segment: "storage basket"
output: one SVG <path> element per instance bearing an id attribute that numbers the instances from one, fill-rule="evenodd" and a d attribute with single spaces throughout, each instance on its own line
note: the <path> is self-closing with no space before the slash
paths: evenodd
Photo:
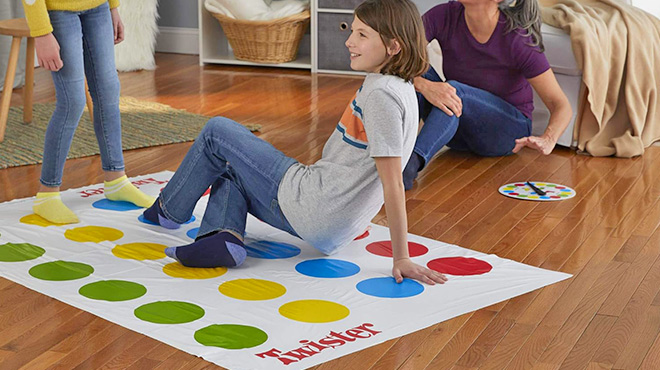
<path id="1" fill-rule="evenodd" d="M 295 60 L 300 42 L 310 21 L 310 11 L 306 11 L 288 17 L 266 21 L 237 20 L 217 13 L 211 13 L 219 22 L 233 50 L 236 59 L 262 63 L 283 63 Z"/>

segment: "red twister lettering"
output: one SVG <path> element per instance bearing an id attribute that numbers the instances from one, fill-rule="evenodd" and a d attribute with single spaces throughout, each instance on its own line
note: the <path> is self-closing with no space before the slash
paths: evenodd
<path id="1" fill-rule="evenodd" d="M 265 352 L 255 354 L 258 358 L 266 359 L 271 358 L 276 359 L 285 365 L 298 362 L 315 355 L 326 349 L 332 349 L 360 339 L 366 339 L 382 332 L 373 329 L 373 324 L 369 323 L 365 323 L 361 325 L 342 332 L 338 332 L 332 331 L 323 338 L 316 341 L 304 340 L 298 342 L 304 346 L 285 352 L 275 348 Z"/>

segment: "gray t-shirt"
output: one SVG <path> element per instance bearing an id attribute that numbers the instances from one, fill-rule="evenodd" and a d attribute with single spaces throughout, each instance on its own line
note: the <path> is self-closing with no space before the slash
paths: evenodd
<path id="1" fill-rule="evenodd" d="M 278 192 L 278 200 L 283 213 L 293 228 L 303 239 L 325 254 L 331 254 L 349 243 L 363 232 L 384 204 L 383 190 L 373 157 L 400 157 L 403 169 L 411 155 L 416 138 L 419 120 L 416 94 L 413 85 L 396 76 L 377 74 L 368 74 L 343 114 L 339 123 L 326 143 L 320 160 L 309 166 L 298 163 L 289 168 L 282 179 Z"/>

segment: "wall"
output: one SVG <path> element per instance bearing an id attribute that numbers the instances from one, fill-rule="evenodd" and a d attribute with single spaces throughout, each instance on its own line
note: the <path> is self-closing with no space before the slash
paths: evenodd
<path id="1" fill-rule="evenodd" d="M 160 17 L 158 23 L 160 33 L 157 39 L 156 52 L 168 52 L 188 54 L 198 54 L 199 50 L 198 37 L 198 15 L 197 0 L 159 0 L 159 13 Z"/>
<path id="2" fill-rule="evenodd" d="M 656 17 L 660 18 L 660 1 L 658 0 L 632 0 L 632 4 L 637 7 L 638 7 L 655 16 Z"/>

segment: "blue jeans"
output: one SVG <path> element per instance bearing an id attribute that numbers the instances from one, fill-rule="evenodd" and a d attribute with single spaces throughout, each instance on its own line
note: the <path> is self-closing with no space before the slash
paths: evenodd
<path id="1" fill-rule="evenodd" d="M 121 122 L 119 108 L 120 86 L 114 59 L 114 31 L 108 2 L 98 7 L 83 11 L 49 11 L 50 20 L 54 30 L 53 33 L 60 46 L 60 53 L 64 68 L 52 73 L 56 94 L 56 107 L 46 130 L 41 181 L 43 185 L 53 187 L 61 185 L 64 164 L 76 129 L 82 115 L 86 102 L 84 79 L 87 79 L 94 108 L 94 128 L 100 150 L 103 171 L 123 171 L 124 167 L 121 138 Z"/>
<path id="2" fill-rule="evenodd" d="M 447 82 L 456 89 L 456 93 L 462 101 L 462 114 L 459 118 L 454 115 L 450 116 L 427 101 L 422 94 L 418 92 L 418 99 L 420 118 L 424 120 L 424 124 L 417 138 L 414 151 L 424 159 L 423 167 L 445 145 L 457 150 L 470 151 L 483 156 L 500 156 L 512 154 L 516 139 L 531 135 L 531 120 L 511 104 L 490 92 L 451 80 Z M 423 77 L 431 81 L 442 81 L 434 69 L 430 68 Z"/>
<path id="3" fill-rule="evenodd" d="M 247 214 L 249 213 L 274 227 L 298 237 L 280 209 L 277 196 L 280 183 L 287 170 L 298 161 L 285 155 L 270 144 L 252 134 L 248 129 L 232 120 L 222 117 L 214 117 L 207 123 L 197 138 L 174 175 L 161 193 L 161 208 L 166 217 L 178 223 L 183 223 L 190 219 L 196 203 L 211 185 L 211 191 L 207 207 L 198 233 L 198 237 L 220 230 L 230 230 L 244 236 Z"/>

